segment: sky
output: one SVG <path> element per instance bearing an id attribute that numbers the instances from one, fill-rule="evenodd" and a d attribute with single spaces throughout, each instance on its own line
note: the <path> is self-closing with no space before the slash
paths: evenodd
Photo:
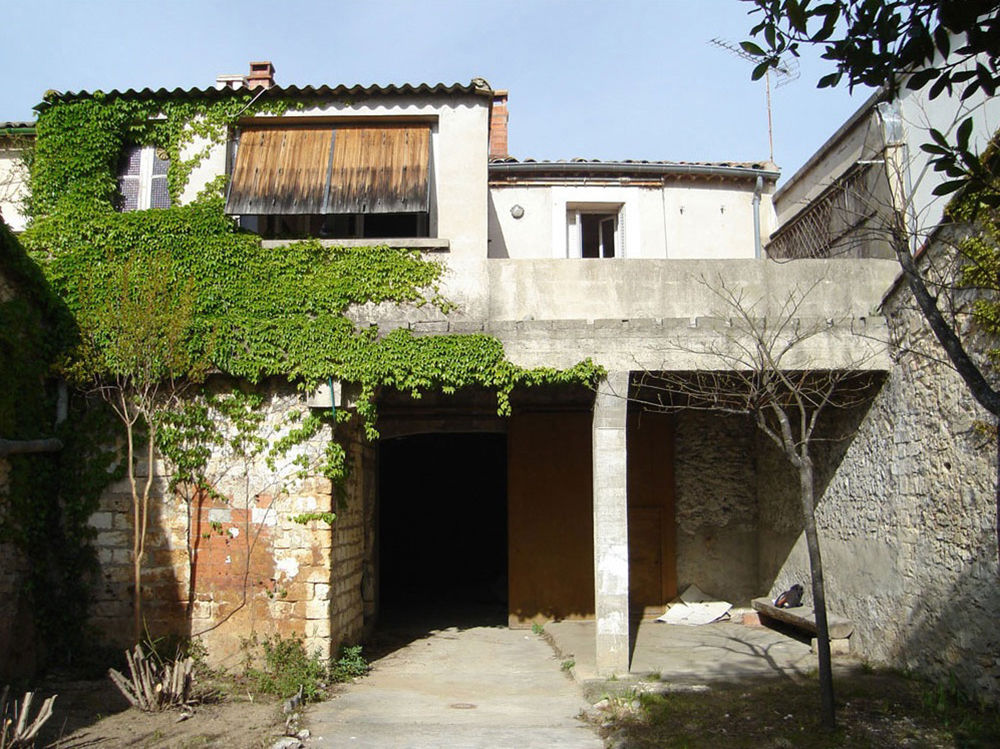
<path id="1" fill-rule="evenodd" d="M 250 60 L 271 60 L 278 85 L 453 83 L 483 77 L 496 89 L 509 89 L 509 148 L 518 159 L 639 159 L 681 161 L 763 161 L 769 154 L 765 82 L 749 80 L 753 64 L 709 42 L 715 38 L 734 44 L 748 38 L 754 20 L 743 0 L 229 0 L 134 0 L 36 0 L 9 3 L 4 12 L 0 64 L 8 72 L 0 88 L 0 121 L 33 120 L 32 108 L 48 89 L 65 91 L 212 86 L 218 74 L 247 73 Z M 799 78 L 772 88 L 774 158 L 787 180 L 871 92 L 816 89 L 816 80 L 830 69 L 817 53 L 799 60 Z"/>

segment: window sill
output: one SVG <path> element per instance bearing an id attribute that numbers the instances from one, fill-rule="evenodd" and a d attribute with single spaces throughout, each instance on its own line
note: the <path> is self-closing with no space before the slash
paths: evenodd
<path id="1" fill-rule="evenodd" d="M 386 238 L 342 239 L 319 239 L 321 245 L 329 247 L 357 247 L 386 246 L 396 248 L 412 249 L 430 252 L 450 252 L 450 240 L 445 238 L 423 238 Z M 281 239 L 277 240 L 262 240 L 261 245 L 265 248 L 281 247 L 294 242 L 305 240 L 293 239 Z"/>

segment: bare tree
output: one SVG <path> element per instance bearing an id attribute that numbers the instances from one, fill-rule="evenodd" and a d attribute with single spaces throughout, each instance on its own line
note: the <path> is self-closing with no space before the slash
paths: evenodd
<path id="1" fill-rule="evenodd" d="M 128 259 L 102 279 L 81 290 L 88 303 L 78 317 L 82 337 L 66 373 L 83 387 L 100 395 L 111 407 L 124 428 L 126 473 L 132 500 L 133 539 L 131 559 L 133 570 L 133 641 L 139 643 L 142 632 L 142 568 L 145 555 L 152 492 L 155 481 L 155 446 L 162 413 L 171 408 L 190 383 L 203 377 L 208 359 L 192 353 L 190 343 L 193 299 L 191 282 L 173 282 L 171 261 L 160 258 Z M 141 480 L 136 465 L 145 458 L 146 476 Z"/>
<path id="2" fill-rule="evenodd" d="M 644 371 L 638 378 L 631 396 L 647 408 L 664 411 L 698 409 L 745 415 L 774 443 L 797 472 L 803 522 L 807 545 L 817 629 L 822 726 L 832 730 L 836 724 L 823 568 L 815 516 L 814 449 L 820 417 L 829 408 L 857 405 L 870 396 L 873 375 L 860 369 L 872 353 L 853 353 L 845 367 L 815 369 L 808 365 L 815 360 L 810 348 L 826 334 L 838 334 L 834 320 L 804 321 L 800 314 L 804 301 L 823 279 L 793 290 L 776 304 L 763 298 L 752 299 L 745 290 L 729 285 L 721 278 L 710 281 L 702 277 L 701 282 L 720 303 L 718 331 L 699 344 L 675 344 L 683 352 L 696 355 L 705 366 L 693 371 Z M 859 341 L 857 351 L 872 352 L 866 342 Z"/>

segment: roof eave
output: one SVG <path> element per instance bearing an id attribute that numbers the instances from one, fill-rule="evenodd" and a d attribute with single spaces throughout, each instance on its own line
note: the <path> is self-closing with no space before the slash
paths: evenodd
<path id="1" fill-rule="evenodd" d="M 477 78 L 466 84 L 396 84 L 363 86 L 359 84 L 331 86 L 275 86 L 262 90 L 243 87 L 235 89 L 211 87 L 207 88 L 141 89 L 114 90 L 106 92 L 50 92 L 43 101 L 34 107 L 36 111 L 42 111 L 55 103 L 94 98 L 100 96 L 111 98 L 152 99 L 188 99 L 195 98 L 218 99 L 249 94 L 262 99 L 277 99 L 282 98 L 301 99 L 328 98 L 344 96 L 479 96 L 492 98 L 493 91 L 484 79 Z"/>
<path id="2" fill-rule="evenodd" d="M 528 177 L 550 175 L 565 177 L 597 175 L 626 177 L 634 175 L 649 176 L 686 176 L 715 177 L 733 179 L 748 179 L 760 177 L 774 182 L 780 177 L 780 171 L 771 169 L 736 166 L 697 164 L 666 164 L 603 162 L 564 163 L 558 162 L 523 162 L 513 163 L 496 162 L 489 164 L 489 177 L 512 177 L 523 176 Z"/>

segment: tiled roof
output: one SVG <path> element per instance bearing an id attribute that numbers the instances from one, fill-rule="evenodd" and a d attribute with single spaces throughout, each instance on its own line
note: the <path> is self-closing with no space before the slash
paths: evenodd
<path id="1" fill-rule="evenodd" d="M 498 158 L 490 159 L 490 164 L 525 164 L 578 166 L 584 168 L 590 164 L 620 165 L 626 167 L 633 165 L 650 165 L 667 167 L 680 165 L 691 166 L 724 167 L 751 169 L 757 169 L 767 171 L 775 171 L 779 168 L 771 162 L 765 161 L 744 162 L 740 161 L 679 161 L 630 159 L 620 160 L 609 160 L 577 158 L 557 160 L 538 160 L 531 158 L 520 159 L 510 156 Z"/>
<path id="2" fill-rule="evenodd" d="M 35 126 L 35 123 L 30 121 L 0 121 L 0 133 L 11 130 L 33 130 Z"/>
<path id="3" fill-rule="evenodd" d="M 323 98 L 339 96 L 416 95 L 444 95 L 467 94 L 492 96 L 492 89 L 484 79 L 476 78 L 468 84 L 416 84 L 360 85 L 284 86 L 275 85 L 263 91 L 261 99 L 278 98 Z M 249 89 L 244 87 L 235 89 L 213 87 L 204 88 L 144 89 L 115 90 L 103 92 L 49 92 L 42 103 L 36 106 L 37 111 L 54 102 L 92 98 L 99 93 L 109 97 L 153 99 L 170 99 L 193 98 L 220 99 L 239 94 L 243 95 L 250 93 L 255 96 L 261 93 L 261 89 Z"/>
<path id="4" fill-rule="evenodd" d="M 745 180 L 759 177 L 769 180 L 776 180 L 780 175 L 779 167 L 768 161 L 751 162 L 733 161 L 706 162 L 639 160 L 606 161 L 595 159 L 577 159 L 551 161 L 530 159 L 518 160 L 512 157 L 490 159 L 489 167 L 490 178 L 511 180 L 552 177 L 559 179 L 587 179 L 597 176 L 607 178 L 685 176 L 703 178 L 707 177 Z"/>

